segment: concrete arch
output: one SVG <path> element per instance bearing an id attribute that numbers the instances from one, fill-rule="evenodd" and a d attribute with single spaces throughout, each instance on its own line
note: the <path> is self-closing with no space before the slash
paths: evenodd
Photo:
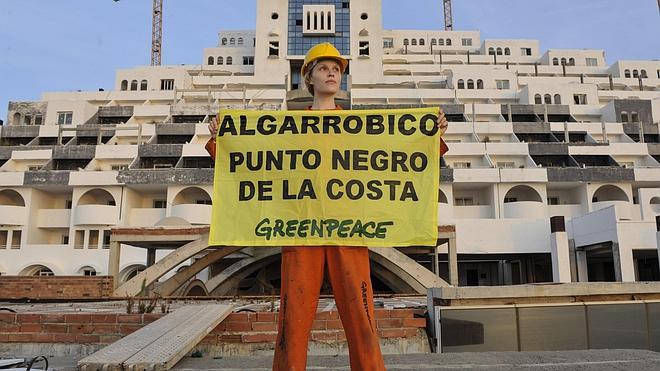
<path id="1" fill-rule="evenodd" d="M 504 198 L 506 203 L 506 199 L 515 197 L 519 201 L 524 201 L 543 202 L 543 201 L 539 193 L 533 188 L 529 186 L 525 185 L 517 185 L 510 189 L 506 194 Z"/>
<path id="2" fill-rule="evenodd" d="M 617 186 L 613 185 L 603 185 L 594 192 L 592 196 L 592 202 L 615 201 L 623 201 L 630 202 L 629 198 L 625 191 L 621 188 Z"/>
<path id="3" fill-rule="evenodd" d="M 4 189 L 0 191 L 0 205 L 5 206 L 16 206 L 25 207 L 25 201 L 23 197 L 20 193 L 15 190 L 11 189 Z"/>
<path id="4" fill-rule="evenodd" d="M 140 274 L 139 272 L 144 271 L 147 267 L 143 264 L 130 264 L 125 267 L 120 271 L 118 279 L 118 283 L 125 283 Z"/>
<path id="5" fill-rule="evenodd" d="M 130 280 L 124 283 L 115 290 L 114 295 L 122 297 L 129 296 L 134 296 L 139 295 L 143 282 L 147 288 L 161 277 L 187 260 L 204 250 L 208 248 L 208 242 L 209 234 L 205 233 L 195 240 L 183 245 L 140 273 Z"/>
<path id="6" fill-rule="evenodd" d="M 197 279 L 190 282 L 182 291 L 182 296 L 209 296 L 209 293 L 204 283 L 201 280 Z"/>
<path id="7" fill-rule="evenodd" d="M 40 264 L 33 264 L 26 267 L 21 270 L 18 275 L 21 276 L 34 276 L 38 274 L 38 272 L 42 270 L 42 269 L 46 269 L 50 271 L 55 275 L 56 275 L 56 271 L 47 265 L 42 263 L 38 263 Z"/>
<path id="8" fill-rule="evenodd" d="M 85 265 L 81 265 L 76 271 L 77 274 L 82 274 L 84 269 L 89 268 L 89 269 L 93 269 L 96 273 L 98 275 L 100 275 L 102 273 L 98 266 L 97 266 L 94 264 L 83 264 Z"/>
<path id="9" fill-rule="evenodd" d="M 650 203 L 651 209 L 655 214 L 660 213 L 660 196 L 655 196 L 650 199 Z"/>
<path id="10" fill-rule="evenodd" d="M 89 190 L 82 194 L 78 200 L 77 205 L 116 205 L 116 201 L 114 196 L 108 191 L 104 189 L 99 188 L 95 188 Z"/>
<path id="11" fill-rule="evenodd" d="M 438 202 L 441 203 L 448 204 L 448 200 L 446 195 L 445 194 L 442 190 L 439 190 L 438 198 Z"/>
<path id="12" fill-rule="evenodd" d="M 207 191 L 199 187 L 187 187 L 178 192 L 174 198 L 172 205 L 189 204 L 196 204 L 198 200 L 211 201 L 212 197 Z"/>
<path id="13" fill-rule="evenodd" d="M 406 288 L 407 292 L 425 294 L 428 288 L 449 286 L 449 284 L 424 267 L 395 248 L 370 248 L 370 259 L 382 266 L 385 270 L 377 272 L 377 277 L 386 283 L 391 284 L 393 288 Z M 276 259 L 281 253 L 280 249 L 269 249 L 252 257 L 243 259 L 230 266 L 214 277 L 206 283 L 207 290 L 214 295 L 224 295 L 230 287 L 235 287 L 237 282 Z"/>

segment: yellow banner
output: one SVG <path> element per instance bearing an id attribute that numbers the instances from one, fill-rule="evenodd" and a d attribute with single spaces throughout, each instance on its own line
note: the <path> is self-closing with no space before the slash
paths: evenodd
<path id="1" fill-rule="evenodd" d="M 214 193 L 209 245 L 268 246 L 376 246 L 381 247 L 435 245 L 437 238 L 439 171 L 439 135 L 436 125 L 438 108 L 388 110 L 276 111 L 259 111 L 223 110 L 219 115 L 214 181 Z"/>

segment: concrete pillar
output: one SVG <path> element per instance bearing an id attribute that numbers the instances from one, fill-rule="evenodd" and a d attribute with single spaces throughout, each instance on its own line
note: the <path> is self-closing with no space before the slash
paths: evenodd
<path id="1" fill-rule="evenodd" d="M 569 253 L 570 269 L 571 275 L 571 282 L 578 282 L 578 267 L 576 254 L 575 243 L 574 239 L 569 239 L 568 241 Z"/>
<path id="2" fill-rule="evenodd" d="M 576 250 L 576 258 L 578 277 L 578 282 L 589 282 L 588 277 L 587 251 L 582 250 Z"/>
<path id="3" fill-rule="evenodd" d="M 606 123 L 604 122 L 602 122 L 602 129 L 603 143 L 608 143 L 608 136 L 606 127 Z"/>
<path id="4" fill-rule="evenodd" d="M 628 248 L 624 248 L 620 246 L 618 242 L 612 241 L 612 250 L 614 263 L 615 277 L 617 282 L 635 282 L 634 263 L 633 258 L 632 249 Z"/>
<path id="5" fill-rule="evenodd" d="M 548 105 L 546 104 L 544 104 L 544 123 L 549 123 L 548 110 Z"/>
<path id="6" fill-rule="evenodd" d="M 435 246 L 434 249 L 435 250 L 431 253 L 432 257 L 432 265 L 433 273 L 439 276 L 439 267 L 438 250 L 438 246 Z"/>
<path id="7" fill-rule="evenodd" d="M 449 277 L 449 281 L 450 285 L 455 286 L 459 285 L 458 273 L 457 250 L 456 244 L 456 240 L 455 235 L 449 239 L 448 246 L 448 255 Z"/>
<path id="8" fill-rule="evenodd" d="M 555 216 L 550 218 L 551 234 L 551 256 L 552 260 L 553 282 L 562 283 L 571 282 L 570 260 L 568 240 L 567 234 L 565 230 L 564 216 Z"/>
<path id="9" fill-rule="evenodd" d="M 119 285 L 119 270 L 120 266 L 121 244 L 115 241 L 111 241 L 110 245 L 109 256 L 108 275 L 112 276 L 114 280 L 114 284 L 113 289 L 116 289 Z"/>
<path id="10" fill-rule="evenodd" d="M 655 217 L 656 223 L 656 243 L 659 261 L 659 266 L 660 264 L 660 215 L 659 215 Z"/>
<path id="11" fill-rule="evenodd" d="M 156 258 L 156 249 L 150 248 L 148 249 L 147 250 L 147 259 L 146 266 L 149 267 L 155 264 Z"/>

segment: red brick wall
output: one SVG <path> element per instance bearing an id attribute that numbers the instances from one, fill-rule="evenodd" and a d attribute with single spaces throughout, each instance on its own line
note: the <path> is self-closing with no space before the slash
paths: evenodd
<path id="1" fill-rule="evenodd" d="M 0 343 L 65 343 L 88 344 L 107 344 L 115 341 L 128 334 L 161 317 L 163 314 L 41 314 L 23 313 L 19 314 L 0 312 Z M 206 344 L 239 343 L 274 343 L 277 330 L 277 313 L 270 312 L 244 313 L 232 313 L 202 341 Z M 379 335 L 384 338 L 401 338 L 418 336 L 420 328 L 426 327 L 426 319 L 414 317 L 413 309 L 398 309 L 396 310 L 376 310 L 376 319 Z M 345 337 L 337 311 L 318 313 L 312 329 L 312 340 L 325 341 L 345 341 Z"/>
<path id="2" fill-rule="evenodd" d="M 112 295 L 113 288 L 113 278 L 109 276 L 52 276 L 48 277 L 30 276 L 0 276 L 0 299 L 19 299 L 23 298 L 36 299 L 75 299 L 106 298 Z"/>

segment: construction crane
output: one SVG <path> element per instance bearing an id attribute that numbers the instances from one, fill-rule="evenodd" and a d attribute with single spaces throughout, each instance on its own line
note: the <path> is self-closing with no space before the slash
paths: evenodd
<path id="1" fill-rule="evenodd" d="M 444 11 L 445 31 L 449 31 L 453 30 L 453 26 L 452 7 L 451 0 L 443 0 L 444 4 Z"/>
<path id="2" fill-rule="evenodd" d="M 152 17 L 152 35 L 151 58 L 151 66 L 160 66 L 161 64 L 162 45 L 163 11 L 163 0 L 153 0 Z M 120 0 L 113 0 L 114 2 L 118 2 Z"/>

